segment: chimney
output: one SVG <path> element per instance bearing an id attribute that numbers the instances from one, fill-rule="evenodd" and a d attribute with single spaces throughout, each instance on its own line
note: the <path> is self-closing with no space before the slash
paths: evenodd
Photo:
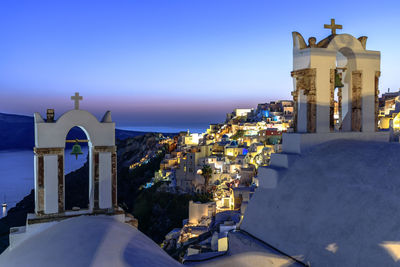
<path id="1" fill-rule="evenodd" d="M 46 122 L 54 122 L 54 109 L 47 109 L 47 117 Z"/>

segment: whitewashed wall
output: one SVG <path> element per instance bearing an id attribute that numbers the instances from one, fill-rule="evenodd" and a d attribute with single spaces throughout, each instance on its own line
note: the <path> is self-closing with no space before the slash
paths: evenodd
<path id="1" fill-rule="evenodd" d="M 112 197 L 111 190 L 112 186 L 111 181 L 111 153 L 109 152 L 101 152 L 103 153 L 99 153 L 99 205 L 100 209 L 112 208 Z"/>
<path id="2" fill-rule="evenodd" d="M 45 155 L 44 158 L 44 210 L 46 214 L 57 213 L 58 211 L 58 166 L 57 155 Z"/>

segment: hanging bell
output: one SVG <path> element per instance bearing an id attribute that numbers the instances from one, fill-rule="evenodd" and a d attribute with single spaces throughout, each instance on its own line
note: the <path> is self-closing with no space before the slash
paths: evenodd
<path id="1" fill-rule="evenodd" d="M 78 156 L 78 155 L 83 154 L 82 149 L 81 151 L 81 147 L 78 142 L 77 140 L 76 143 L 73 145 L 72 150 L 70 154 L 73 155 L 77 156 L 76 157 L 77 160 Z"/>
<path id="2" fill-rule="evenodd" d="M 341 75 L 336 69 L 335 71 L 335 88 L 339 88 L 344 87 L 344 83 L 343 85 Z"/>

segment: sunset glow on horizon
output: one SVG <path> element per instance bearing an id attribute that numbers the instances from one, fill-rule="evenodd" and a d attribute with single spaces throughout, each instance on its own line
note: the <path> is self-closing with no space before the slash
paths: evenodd
<path id="1" fill-rule="evenodd" d="M 291 0 L 280 3 L 261 1 L 155 1 L 121 1 L 117 4 L 103 1 L 17 1 L 1 1 L 0 6 L 0 30 L 3 40 L 0 44 L 0 112 L 31 115 L 35 112 L 45 113 L 46 108 L 55 108 L 58 115 L 73 107 L 69 98 L 76 90 L 83 96 L 82 107 L 101 117 L 106 110 L 111 110 L 118 126 L 170 126 L 189 127 L 223 121 L 226 114 L 236 108 L 255 108 L 258 103 L 282 99 L 291 99 L 292 81 L 290 74 L 292 67 L 292 31 L 299 31 L 306 39 L 314 35 L 318 41 L 330 34 L 323 26 L 333 18 L 344 27 L 337 33 L 350 33 L 356 36 L 368 35 L 367 46 L 368 50 L 380 50 L 382 54 L 382 74 L 380 82 L 381 93 L 389 88 L 397 92 L 397 63 L 400 59 L 397 49 L 398 39 L 395 26 L 400 22 L 398 1 L 391 1 L 384 5 L 377 5 L 372 1 L 363 1 L 362 6 L 354 2 L 338 1 L 328 8 L 323 8 L 324 2 L 300 3 Z"/>

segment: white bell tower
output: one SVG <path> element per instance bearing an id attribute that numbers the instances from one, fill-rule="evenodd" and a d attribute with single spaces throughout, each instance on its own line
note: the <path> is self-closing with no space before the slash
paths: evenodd
<path id="1" fill-rule="evenodd" d="M 74 101 L 74 109 L 67 112 L 56 120 L 52 118 L 45 121 L 38 112 L 34 114 L 35 132 L 34 162 L 35 190 L 35 216 L 27 219 L 38 219 L 42 220 L 46 218 L 75 216 L 75 213 L 83 214 L 114 213 L 118 210 L 117 203 L 117 165 L 115 139 L 115 124 L 112 120 L 110 111 L 106 112 L 100 123 L 92 114 L 87 111 L 79 109 L 79 101 L 83 99 L 78 93 L 71 97 Z M 64 158 L 64 151 L 67 133 L 75 126 L 79 127 L 84 131 L 88 138 L 89 160 L 89 206 L 88 210 L 81 210 L 77 212 L 65 210 L 65 197 Z"/>
<path id="2" fill-rule="evenodd" d="M 348 132 L 375 132 L 377 128 L 378 108 L 378 84 L 380 73 L 380 52 L 366 49 L 367 36 L 356 38 L 348 34 L 336 34 L 336 29 L 342 29 L 342 25 L 336 25 L 333 18 L 330 24 L 324 27 L 332 30 L 330 35 L 317 43 L 315 37 L 310 37 L 307 45 L 300 33 L 293 31 L 293 70 L 291 74 L 293 78 L 294 88 L 292 93 L 295 104 L 295 113 L 294 124 L 296 132 L 323 133 L 339 131 Z M 335 87 L 335 79 L 339 79 L 344 87 Z M 335 118 L 335 104 L 337 113 Z"/>

